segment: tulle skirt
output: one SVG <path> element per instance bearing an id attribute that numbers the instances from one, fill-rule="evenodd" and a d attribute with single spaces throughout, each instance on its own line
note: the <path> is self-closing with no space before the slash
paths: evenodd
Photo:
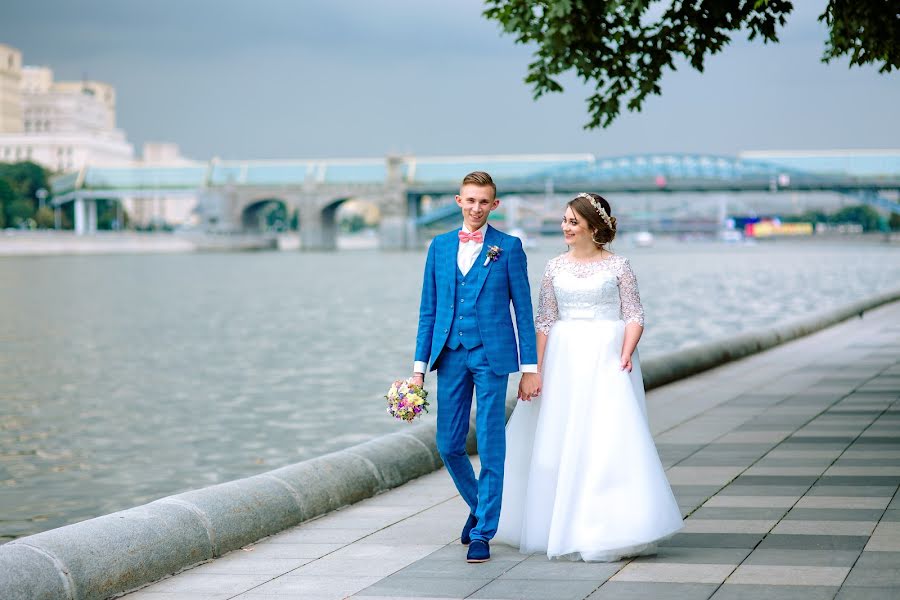
<path id="1" fill-rule="evenodd" d="M 649 429 L 639 359 L 635 352 L 632 373 L 619 369 L 625 324 L 621 320 L 593 321 L 557 321 L 550 331 L 544 355 L 542 396 L 529 402 L 519 402 L 506 428 L 507 445 L 501 517 L 495 541 L 518 546 L 523 553 L 543 552 L 549 557 L 591 561 L 614 561 L 624 557 L 655 552 L 657 542 L 672 535 L 682 527 L 681 513 L 669 485 Z"/>

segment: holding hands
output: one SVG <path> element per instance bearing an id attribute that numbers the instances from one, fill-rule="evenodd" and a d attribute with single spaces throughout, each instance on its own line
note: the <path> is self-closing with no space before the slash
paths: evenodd
<path id="1" fill-rule="evenodd" d="M 540 394 L 542 385 L 541 375 L 538 373 L 529 373 L 527 372 L 522 374 L 518 389 L 517 398 L 524 401 L 529 401 Z"/>

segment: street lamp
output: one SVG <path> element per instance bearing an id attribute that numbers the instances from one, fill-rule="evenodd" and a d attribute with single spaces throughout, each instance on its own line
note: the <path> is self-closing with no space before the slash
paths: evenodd
<path id="1" fill-rule="evenodd" d="M 36 190 L 35 195 L 39 202 L 39 209 L 43 209 L 45 205 L 45 201 L 48 196 L 48 191 L 44 188 L 40 188 Z"/>

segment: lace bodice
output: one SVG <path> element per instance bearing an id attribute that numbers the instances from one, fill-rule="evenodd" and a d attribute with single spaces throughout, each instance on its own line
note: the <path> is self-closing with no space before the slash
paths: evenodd
<path id="1" fill-rule="evenodd" d="M 537 331 L 546 334 L 556 320 L 620 320 L 644 325 L 644 316 L 635 276 L 627 259 L 618 255 L 613 255 L 603 259 L 590 262 L 578 262 L 569 258 L 568 254 L 562 254 L 549 261 L 541 281 L 535 324 Z"/>

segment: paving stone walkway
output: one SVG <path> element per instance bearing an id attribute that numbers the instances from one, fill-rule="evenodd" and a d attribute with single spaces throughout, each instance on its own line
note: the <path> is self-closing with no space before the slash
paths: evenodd
<path id="1" fill-rule="evenodd" d="M 491 562 L 469 566 L 457 536 L 468 511 L 443 469 L 397 489 L 304 524 L 126 596 L 130 600 L 308 599 L 312 600 L 416 598 L 543 599 L 827 600 L 836 599 L 900 599 L 900 326 L 900 303 L 894 303 L 836 327 L 648 393 L 651 428 L 686 521 L 684 530 L 663 544 L 656 556 L 606 564 L 552 561 L 495 543 Z"/>

